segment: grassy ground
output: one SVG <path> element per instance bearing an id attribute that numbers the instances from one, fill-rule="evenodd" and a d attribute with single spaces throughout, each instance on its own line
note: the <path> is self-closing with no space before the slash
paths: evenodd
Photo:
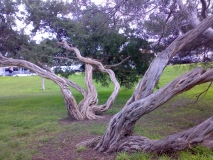
<path id="1" fill-rule="evenodd" d="M 106 122 L 102 121 L 82 122 L 71 122 L 64 121 L 67 117 L 67 113 L 59 87 L 49 80 L 45 80 L 46 91 L 41 91 L 41 78 L 32 76 L 33 77 L 0 77 L 0 160 L 19 160 L 32 159 L 33 155 L 45 157 L 41 151 L 40 153 L 40 148 L 50 147 L 58 150 L 61 149 L 61 143 L 67 141 L 71 138 L 88 137 L 96 135 L 101 135 L 104 133 L 106 126 Z M 137 123 L 135 129 L 135 134 L 140 134 L 155 139 L 186 129 L 199 123 L 208 117 L 210 117 L 213 110 L 212 101 L 213 88 L 211 87 L 205 98 L 200 100 L 195 105 L 194 103 L 196 95 L 204 90 L 208 87 L 208 83 L 197 87 L 191 91 L 178 96 L 151 113 L 141 118 Z M 171 155 L 164 155 L 160 156 L 136 153 L 132 155 L 128 155 L 127 153 L 119 153 L 116 159 L 154 159 L 185 159 L 213 159 L 213 153 L 210 151 L 201 147 L 194 148 L 195 149 Z M 109 116 L 118 112 L 132 93 L 134 89 L 130 90 L 122 89 L 114 105 L 105 113 Z M 188 70 L 187 66 L 183 68 L 171 67 L 167 67 L 159 83 L 160 87 L 164 85 L 169 81 Z M 105 101 L 112 90 L 112 86 L 105 88 L 97 84 L 97 89 L 99 93 L 99 102 L 101 103 Z M 75 75 L 70 78 L 82 86 L 83 80 L 82 75 Z M 87 148 L 74 148 L 75 152 L 81 157 L 80 155 L 86 152 Z M 74 90 L 73 93 L 77 100 L 81 100 L 82 96 Z"/>

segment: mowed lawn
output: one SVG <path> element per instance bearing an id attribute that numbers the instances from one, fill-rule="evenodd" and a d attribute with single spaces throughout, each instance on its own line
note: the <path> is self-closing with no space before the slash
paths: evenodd
<path id="1" fill-rule="evenodd" d="M 62 96 L 59 88 L 56 84 L 49 80 L 45 80 L 45 92 L 41 88 L 41 77 L 37 76 L 32 76 L 30 77 L 0 77 L 0 160 L 5 160 L 32 159 L 33 155 L 37 155 L 41 154 L 38 148 L 43 146 L 47 143 L 45 142 L 54 141 L 57 149 L 59 143 L 57 137 L 68 131 L 75 136 L 86 132 L 92 135 L 101 135 L 104 133 L 106 126 L 99 123 L 92 123 L 89 125 L 85 125 L 85 123 L 77 122 L 66 125 L 61 125 L 60 120 L 65 119 L 68 117 Z M 199 123 L 212 115 L 213 111 L 213 95 L 213 87 L 211 86 L 207 94 L 195 103 L 197 95 L 206 89 L 210 83 L 198 86 L 194 89 L 171 100 L 151 113 L 147 114 L 138 121 L 135 127 L 135 134 L 143 135 L 153 139 L 161 138 L 165 136 L 191 127 Z M 159 82 L 159 86 L 161 87 L 171 80 L 187 71 L 188 67 L 180 67 L 168 66 L 165 70 Z M 129 90 L 122 88 L 114 105 L 104 114 L 109 115 L 117 113 L 122 107 L 131 95 L 134 89 Z M 190 151 L 182 152 L 174 158 L 194 157 L 194 159 L 211 159 L 213 157 L 211 152 L 200 149 L 199 154 L 191 153 Z M 103 103 L 113 90 L 113 86 L 103 87 L 99 84 L 96 85 L 99 95 L 99 103 Z M 84 86 L 83 73 L 69 77 L 75 82 L 83 86 Z M 134 159 L 134 155 L 127 155 L 125 152 L 118 155 L 117 159 L 124 157 Z M 82 97 L 79 93 L 72 89 L 72 91 L 77 100 L 80 101 Z M 170 159 L 170 155 L 161 155 L 156 159 Z M 146 159 L 151 159 L 148 155 Z"/>

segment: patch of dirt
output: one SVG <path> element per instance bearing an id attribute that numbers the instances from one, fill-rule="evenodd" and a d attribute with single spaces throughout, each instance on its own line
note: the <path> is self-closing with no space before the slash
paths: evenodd
<path id="1" fill-rule="evenodd" d="M 77 144 L 83 141 L 96 137 L 98 135 L 92 135 L 87 133 L 73 134 L 72 133 L 74 132 L 70 131 L 65 131 L 67 132 L 61 133 L 55 138 L 46 143 L 45 142 L 37 146 L 40 146 L 37 148 L 38 152 L 34 155 L 33 160 L 114 160 L 116 156 L 116 153 L 99 153 L 95 151 L 91 148 L 86 148 L 86 150 L 82 150 L 78 151 L 76 145 Z M 109 115 L 105 115 L 105 117 L 101 119 L 97 120 L 85 120 L 78 123 L 90 124 L 94 122 L 101 123 L 108 123 L 110 119 L 113 116 Z M 71 119 L 67 118 L 59 120 L 59 124 L 62 125 L 68 125 L 78 121 L 69 120 Z"/>
<path id="2" fill-rule="evenodd" d="M 92 124 L 94 122 L 102 123 L 106 123 L 107 124 L 110 120 L 112 117 L 112 115 L 106 115 L 102 116 L 100 119 L 92 120 L 87 120 L 79 121 L 72 119 L 72 120 L 68 117 L 64 118 L 59 120 L 59 124 L 62 125 L 68 125 L 73 123 L 76 122 L 87 124 Z"/>

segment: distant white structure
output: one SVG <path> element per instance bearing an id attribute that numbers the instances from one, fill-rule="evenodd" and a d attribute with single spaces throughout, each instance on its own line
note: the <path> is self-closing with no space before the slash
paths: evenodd
<path id="1" fill-rule="evenodd" d="M 36 74 L 31 72 L 27 69 L 23 67 L 13 66 L 4 66 L 0 67 L 0 76 L 27 76 L 36 75 Z"/>
<path id="2" fill-rule="evenodd" d="M 0 76 L 3 76 L 5 71 L 3 67 L 0 67 Z"/>
<path id="3" fill-rule="evenodd" d="M 82 67 L 81 69 L 82 65 L 83 64 L 74 64 L 70 66 L 55 66 L 50 69 L 53 71 L 58 68 L 59 69 L 61 69 L 64 73 L 66 70 L 71 71 L 78 72 L 82 72 Z"/>

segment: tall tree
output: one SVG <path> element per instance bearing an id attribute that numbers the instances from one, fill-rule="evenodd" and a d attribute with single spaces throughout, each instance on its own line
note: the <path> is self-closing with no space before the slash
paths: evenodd
<path id="1" fill-rule="evenodd" d="M 44 78 L 50 79 L 60 86 L 63 95 L 66 107 L 68 112 L 71 117 L 79 120 L 88 119 L 93 119 L 98 118 L 95 113 L 100 113 L 108 109 L 113 103 L 118 93 L 120 87 L 118 83 L 115 78 L 114 73 L 109 69 L 104 68 L 100 62 L 90 59 L 88 61 L 86 65 L 86 73 L 87 90 L 85 90 L 81 87 L 69 80 L 58 76 L 51 71 L 49 67 L 44 64 L 50 64 L 56 61 L 49 55 L 56 54 L 56 58 L 64 48 L 57 49 L 55 41 L 45 40 L 41 44 L 37 44 L 33 41 L 29 41 L 29 36 L 23 34 L 25 32 L 19 31 L 12 27 L 12 23 L 13 25 L 17 16 L 13 16 L 19 11 L 14 9 L 18 6 L 12 1 L 1 1 L 3 6 L 12 7 L 8 12 L 7 9 L 9 8 L 3 8 L 1 12 L 2 18 L 1 25 L 5 31 L 1 33 L 1 39 L 2 41 L 0 53 L 1 52 L 0 64 L 5 65 L 9 65 L 22 66 L 29 69 L 33 71 L 39 75 Z M 91 65 L 97 65 L 97 68 L 109 74 L 111 78 L 115 85 L 115 88 L 109 100 L 99 108 L 97 102 L 98 102 L 97 95 L 95 88 L 93 84 L 91 75 L 92 69 Z M 78 105 L 69 88 L 69 86 L 73 87 L 81 93 L 85 97 Z M 54 6 L 60 4 L 53 0 L 54 3 L 50 3 Z M 32 14 L 34 17 L 35 22 L 38 20 L 36 15 Z M 80 53 L 76 48 L 75 53 L 80 56 Z M 35 30 L 40 24 L 35 23 Z M 41 5 L 36 5 L 33 7 L 44 7 Z M 10 21 L 10 13 L 14 21 Z M 45 9 L 47 9 L 45 5 L 47 3 L 41 3 L 45 6 Z M 20 39 L 21 35 L 25 40 Z M 10 43 L 10 47 L 5 45 Z M 33 4 L 38 2 L 33 1 L 32 5 Z M 17 59 L 14 59 L 14 55 Z M 43 64 L 40 62 L 46 62 Z M 18 37 L 17 39 L 14 37 Z M 33 64 L 36 63 L 37 65 Z"/>
<path id="2" fill-rule="evenodd" d="M 29 36 L 23 34 L 21 30 L 20 32 L 17 28 L 16 21 L 19 19 L 21 19 L 21 16 L 17 13 L 19 13 L 19 9 L 18 9 L 20 2 L 21 1 L 17 1 L 7 0 L 9 1 L 3 0 L 5 1 L 0 1 L 0 53 L 5 55 L 6 53 L 9 57 L 9 53 L 11 55 L 16 55 L 21 48 L 21 46 L 26 44 L 29 39 Z"/>
<path id="3" fill-rule="evenodd" d="M 66 40 L 68 43 L 72 43 L 73 46 L 77 46 L 83 56 L 86 56 L 92 58 L 97 59 L 105 65 L 111 65 L 119 63 L 126 59 L 126 62 L 121 64 L 119 67 L 115 68 L 116 67 L 110 68 L 117 73 L 116 76 L 121 85 L 129 88 L 133 86 L 136 81 L 137 83 L 139 76 L 146 71 L 153 56 L 152 54 L 141 54 L 140 48 L 150 50 L 150 44 L 144 39 L 135 37 L 133 30 L 126 24 L 124 32 L 124 24 L 119 22 L 119 18 L 112 17 L 108 14 L 108 10 L 102 7 L 99 8 L 93 4 L 88 2 L 86 8 L 82 7 L 83 4 L 79 1 L 74 1 L 72 4 L 55 1 L 42 2 L 44 1 L 36 1 L 36 2 L 28 0 L 25 6 L 30 15 L 27 19 L 27 21 L 32 22 L 34 27 L 33 32 L 39 30 L 45 30 L 55 34 L 58 41 Z M 94 79 L 100 83 L 107 84 L 105 80 L 107 78 L 97 71 L 94 74 Z M 60 53 L 60 55 L 68 56 L 68 53 Z M 69 64 L 64 60 L 63 63 Z M 122 31 L 125 33 L 120 33 Z"/>

